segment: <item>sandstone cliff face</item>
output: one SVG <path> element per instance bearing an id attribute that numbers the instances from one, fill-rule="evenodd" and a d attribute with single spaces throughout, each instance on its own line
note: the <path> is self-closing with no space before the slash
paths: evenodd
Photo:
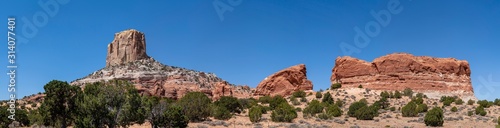
<path id="1" fill-rule="evenodd" d="M 108 45 L 108 49 L 106 61 L 106 66 L 109 66 L 123 64 L 137 60 L 149 58 L 146 53 L 146 45 L 145 38 L 144 34 L 136 30 L 130 29 L 132 30 L 121 31 L 123 32 L 116 33 L 113 41 Z"/>
<path id="2" fill-rule="evenodd" d="M 296 91 L 303 90 L 312 90 L 313 87 L 312 82 L 307 79 L 306 72 L 306 67 L 304 64 L 300 64 L 282 70 L 267 77 L 262 81 L 260 83 L 256 88 L 254 94 L 254 96 L 260 96 L 269 95 L 273 96 L 276 95 L 287 96 Z"/>
<path id="3" fill-rule="evenodd" d="M 106 62 L 106 67 L 95 72 L 83 78 L 78 79 L 70 83 L 73 85 L 83 86 L 87 83 L 117 79 L 130 81 L 139 91 L 143 95 L 147 95 L 171 98 L 176 99 L 180 98 L 189 92 L 199 91 L 204 93 L 211 98 L 215 100 L 223 96 L 234 96 L 240 98 L 249 98 L 251 95 L 251 90 L 246 86 L 236 86 L 223 80 L 212 73 L 207 73 L 178 67 L 165 65 L 151 58 L 146 55 L 146 47 L 144 34 L 135 30 L 126 30 L 115 35 L 115 39 L 113 41 L 108 47 L 108 54 Z"/>
<path id="4" fill-rule="evenodd" d="M 470 76 L 471 72 L 468 62 L 463 60 L 457 60 L 453 58 L 435 58 L 423 56 L 414 56 L 410 54 L 398 53 L 384 56 L 376 59 L 372 63 L 350 57 L 338 57 L 335 62 L 335 66 L 332 70 L 331 83 L 342 83 L 343 87 L 356 87 L 361 84 L 365 88 L 384 90 L 402 90 L 406 88 L 412 88 L 413 90 L 422 91 L 442 92 L 451 93 L 458 95 L 473 95 L 473 91 Z"/>

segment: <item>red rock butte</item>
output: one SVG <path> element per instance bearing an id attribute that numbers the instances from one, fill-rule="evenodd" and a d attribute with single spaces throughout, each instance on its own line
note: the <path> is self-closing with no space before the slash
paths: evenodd
<path id="1" fill-rule="evenodd" d="M 410 88 L 419 91 L 429 91 L 454 93 L 451 95 L 468 96 L 474 95 L 470 77 L 471 72 L 468 61 L 463 60 L 459 60 L 452 58 L 436 58 L 425 56 L 414 56 L 410 54 L 402 53 L 395 53 L 377 58 L 372 62 L 368 62 L 347 56 L 343 57 L 338 57 L 335 61 L 335 65 L 332 70 L 331 83 L 341 83 L 345 87 L 357 87 L 361 85 L 365 88 L 380 90 L 403 90 L 406 88 Z"/>
<path id="2" fill-rule="evenodd" d="M 291 94 L 296 91 L 303 90 L 312 90 L 313 86 L 311 81 L 307 79 L 306 71 L 306 67 L 304 64 L 300 64 L 282 70 L 271 75 L 267 77 L 262 81 L 257 86 L 253 95 L 256 96 L 261 96 L 268 95 L 272 96 L 276 95 L 287 96 Z"/>

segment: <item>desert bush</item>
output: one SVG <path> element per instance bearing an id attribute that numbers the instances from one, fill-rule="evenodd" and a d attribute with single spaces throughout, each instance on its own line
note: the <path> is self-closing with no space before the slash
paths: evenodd
<path id="1" fill-rule="evenodd" d="M 332 117 L 324 113 L 320 113 L 320 115 L 319 113 L 317 117 L 324 120 L 331 119 Z"/>
<path id="2" fill-rule="evenodd" d="M 500 99 L 496 98 L 498 99 L 495 99 L 493 104 L 499 106 L 500 106 Z"/>
<path id="3" fill-rule="evenodd" d="M 477 105 L 478 103 L 480 107 L 481 106 L 485 108 L 489 108 L 493 103 L 491 103 L 486 100 L 479 100 L 478 102 L 477 100 Z"/>
<path id="4" fill-rule="evenodd" d="M 250 109 L 252 107 L 257 105 L 259 103 L 257 103 L 258 101 L 256 99 L 252 98 L 248 98 L 244 99 L 238 99 L 238 101 L 242 106 L 242 107 L 246 109 Z"/>
<path id="5" fill-rule="evenodd" d="M 435 107 L 428 112 L 427 113 L 424 118 L 424 123 L 425 121 L 426 126 L 443 126 L 444 121 L 443 117 L 444 118 L 442 109 L 439 108 L 439 107 Z"/>
<path id="6" fill-rule="evenodd" d="M 339 83 L 334 83 L 333 85 L 332 83 L 330 90 L 332 90 L 337 89 L 342 87 L 343 86 Z"/>
<path id="7" fill-rule="evenodd" d="M 398 98 L 396 99 L 402 98 L 402 94 L 398 91 L 396 90 L 394 93 L 394 98 Z"/>
<path id="8" fill-rule="evenodd" d="M 397 109 L 394 107 L 390 107 L 390 111 L 395 111 Z"/>
<path id="9" fill-rule="evenodd" d="M 467 115 L 470 116 L 472 116 L 474 112 L 472 111 L 468 111 Z"/>
<path id="10" fill-rule="evenodd" d="M 316 92 L 315 96 L 317 99 L 321 99 L 323 95 L 322 94 L 321 92 Z"/>
<path id="11" fill-rule="evenodd" d="M 283 103 L 282 103 L 273 110 L 271 116 L 271 120 L 274 122 L 290 122 L 294 119 L 297 118 L 297 114 L 294 108 L 287 103 L 285 102 Z"/>
<path id="12" fill-rule="evenodd" d="M 210 109 L 211 99 L 208 98 L 204 93 L 200 92 L 190 92 L 186 94 L 178 101 L 178 105 L 183 107 L 183 110 L 186 116 L 192 121 L 201 121 L 207 118 L 210 114 Z"/>
<path id="13" fill-rule="evenodd" d="M 262 113 L 263 115 L 261 108 L 262 110 L 262 108 L 258 106 L 253 106 L 255 107 L 250 108 L 248 116 L 249 116 L 251 122 L 255 123 L 260 121 L 262 117 Z"/>
<path id="14" fill-rule="evenodd" d="M 457 112 L 458 111 L 457 107 L 453 106 L 451 109 L 452 112 Z"/>
<path id="15" fill-rule="evenodd" d="M 453 103 L 456 99 L 457 97 L 446 96 L 442 96 L 440 100 L 440 102 L 443 102 L 443 105 L 446 106 L 450 106 L 452 102 Z"/>
<path id="16" fill-rule="evenodd" d="M 342 100 L 338 99 L 335 103 L 336 106 L 341 107 L 345 104 L 344 103 Z"/>
<path id="17" fill-rule="evenodd" d="M 296 111 L 298 112 L 302 112 L 302 108 L 298 107 L 296 107 Z"/>
<path id="18" fill-rule="evenodd" d="M 402 116 L 405 117 L 416 117 L 418 114 L 417 109 L 416 111 L 417 105 L 417 104 L 413 102 L 410 102 L 402 108 Z"/>
<path id="19" fill-rule="evenodd" d="M 485 111 L 483 106 L 478 106 L 475 110 L 475 114 L 477 115 L 481 115 L 482 116 L 486 115 L 486 111 Z"/>
<path id="20" fill-rule="evenodd" d="M 209 112 L 211 112 L 211 116 L 215 118 L 215 119 L 224 120 L 230 119 L 232 116 L 231 111 L 226 108 L 222 106 L 216 105 L 211 105 L 212 110 Z"/>
<path id="21" fill-rule="evenodd" d="M 355 115 L 356 111 L 363 107 L 365 107 L 368 105 L 366 104 L 368 103 L 359 101 L 357 102 L 352 103 L 349 107 L 348 114 L 350 117 L 355 117 Z"/>
<path id="22" fill-rule="evenodd" d="M 263 96 L 261 97 L 260 97 L 258 101 L 262 103 L 263 104 L 268 104 L 272 101 L 272 97 L 268 96 Z"/>
<path id="23" fill-rule="evenodd" d="M 241 105 L 238 99 L 234 97 L 230 96 L 223 96 L 218 100 L 213 103 L 217 106 L 222 107 L 223 107 L 227 110 L 232 113 L 242 113 L 240 112 L 244 110 L 243 105 Z"/>
<path id="24" fill-rule="evenodd" d="M 355 116 L 357 120 L 373 120 L 374 117 L 378 115 L 378 110 L 375 106 L 371 105 L 373 106 L 364 106 L 355 112 Z"/>
<path id="25" fill-rule="evenodd" d="M 422 104 L 423 104 L 423 100 L 422 97 L 415 97 L 414 99 L 413 97 L 411 101 L 415 102 L 417 105 Z"/>
<path id="26" fill-rule="evenodd" d="M 416 96 L 418 98 L 424 98 L 424 94 L 422 93 L 417 93 Z"/>
<path id="27" fill-rule="evenodd" d="M 380 96 L 383 98 L 390 98 L 390 96 L 388 92 L 386 91 L 384 91 L 380 93 Z"/>
<path id="28" fill-rule="evenodd" d="M 361 85 L 359 85 L 358 88 L 363 88 L 363 86 Z"/>
<path id="29" fill-rule="evenodd" d="M 418 108 L 416 109 L 418 113 L 427 112 L 428 108 L 429 107 L 425 104 L 420 104 L 416 107 Z"/>
<path id="30" fill-rule="evenodd" d="M 292 104 L 292 105 L 297 106 L 295 105 L 300 105 L 300 103 L 295 97 L 291 97 L 290 100 Z"/>
<path id="31" fill-rule="evenodd" d="M 341 116 L 343 112 L 338 106 L 334 105 L 330 105 L 326 107 L 325 110 L 326 114 L 330 116 L 337 117 Z"/>
<path id="32" fill-rule="evenodd" d="M 304 97 L 303 96 L 300 100 L 300 102 L 307 102 L 307 99 Z"/>
<path id="33" fill-rule="evenodd" d="M 321 113 L 323 111 L 323 107 L 319 101 L 317 100 L 312 100 L 304 110 L 304 115 L 314 116 L 318 113 Z"/>
<path id="34" fill-rule="evenodd" d="M 324 93 L 324 95 L 322 101 L 323 103 L 332 104 L 334 103 L 334 101 L 330 93 L 328 92 Z"/>
<path id="35" fill-rule="evenodd" d="M 410 88 L 405 88 L 403 92 L 403 95 L 408 97 L 412 97 L 413 95 L 413 90 Z"/>
<path id="36" fill-rule="evenodd" d="M 305 97 L 306 96 L 306 92 L 305 92 L 302 90 L 298 91 L 297 91 L 293 93 L 292 94 L 293 97 Z"/>
<path id="37" fill-rule="evenodd" d="M 457 98 L 455 101 L 455 104 L 458 105 L 462 105 L 464 102 L 461 98 Z"/>
<path id="38" fill-rule="evenodd" d="M 500 125 L 500 115 L 497 119 L 497 125 Z"/>
<path id="39" fill-rule="evenodd" d="M 472 105 L 476 102 L 474 100 L 470 99 L 469 99 L 467 103 L 468 105 Z"/>
<path id="40" fill-rule="evenodd" d="M 272 99 L 269 104 L 269 108 L 270 106 L 273 110 L 275 108 L 282 103 L 287 103 L 286 99 L 279 95 L 275 95 L 277 96 L 272 97 Z"/>

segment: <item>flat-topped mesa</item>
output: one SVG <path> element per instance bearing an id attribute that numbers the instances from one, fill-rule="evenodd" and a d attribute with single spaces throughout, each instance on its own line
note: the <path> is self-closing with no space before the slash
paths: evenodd
<path id="1" fill-rule="evenodd" d="M 146 44 L 145 37 L 143 33 L 133 29 L 129 29 L 115 34 L 114 40 L 108 45 L 107 55 L 106 62 L 106 67 L 117 65 L 124 64 L 138 60 L 145 59 L 149 58 L 149 57 L 146 53 Z"/>
<path id="2" fill-rule="evenodd" d="M 460 96 L 473 96 L 473 90 L 470 77 L 471 71 L 468 62 L 464 60 L 459 60 L 452 58 L 436 58 L 424 56 L 414 56 L 410 54 L 402 53 L 394 53 L 375 59 L 372 63 L 350 57 L 338 57 L 335 62 L 335 66 L 332 70 L 331 83 L 341 83 L 343 87 L 357 87 L 361 85 L 365 88 L 380 90 L 403 90 L 407 88 L 422 92 L 429 92 L 442 93 Z"/>
<path id="3" fill-rule="evenodd" d="M 271 75 L 267 77 L 262 81 L 259 84 L 256 88 L 254 94 L 252 95 L 257 96 L 262 96 L 269 95 L 273 96 L 277 95 L 286 96 L 291 95 L 293 92 L 301 90 L 312 90 L 313 86 L 311 81 L 307 79 L 306 71 L 306 67 L 304 64 L 300 64 L 282 70 Z"/>

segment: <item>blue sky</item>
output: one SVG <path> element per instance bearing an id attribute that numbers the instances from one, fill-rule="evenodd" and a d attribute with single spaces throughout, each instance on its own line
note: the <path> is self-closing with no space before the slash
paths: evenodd
<path id="1" fill-rule="evenodd" d="M 327 0 L 275 0 L 271 1 L 243 0 L 230 3 L 225 0 L 201 0 L 194 2 L 185 0 L 144 2 L 132 1 L 79 1 L 73 0 L 66 3 L 62 0 L 58 3 L 54 0 L 22 1 L 8 0 L 0 12 L 1 18 L 16 17 L 16 34 L 30 41 L 18 41 L 17 46 L 17 95 L 21 97 L 43 91 L 44 84 L 54 79 L 68 81 L 83 77 L 105 66 L 107 44 L 113 40 L 114 33 L 132 28 L 146 33 L 147 54 L 164 64 L 215 73 L 220 77 L 234 84 L 243 84 L 254 87 L 267 76 L 284 68 L 301 63 L 306 64 L 309 78 L 313 83 L 315 90 L 328 88 L 335 57 L 347 55 L 369 61 L 377 57 L 396 52 L 405 52 L 420 56 L 451 57 L 469 61 L 472 72 L 471 79 L 477 98 L 491 100 L 500 97 L 500 50 L 500 1 L 491 0 L 469 1 L 400 0 L 397 14 L 391 14 L 391 20 L 370 38 L 370 42 L 356 45 L 354 39 L 356 35 L 354 28 L 358 27 L 364 30 L 366 25 L 377 21 L 370 12 L 388 11 L 388 4 L 395 5 L 394 1 L 383 0 L 379 1 Z M 8 99 L 7 85 L 7 74 L 0 76 L 3 88 L 0 92 L 0 99 Z M 47 12 L 37 2 L 56 2 L 58 7 L 56 12 Z M 23 31 L 23 27 L 33 21 L 38 22 L 37 32 Z M 358 52 L 350 54 L 342 51 L 342 42 L 356 48 Z M 219 16 L 213 3 L 224 9 L 230 9 Z M 7 59 L 3 57 L 2 67 L 6 73 Z M 0 35 L 7 35 L 5 27 Z M 0 50 L 6 56 L 7 48 Z M 47 16 L 45 23 L 43 15 Z M 370 30 L 377 30 L 372 26 Z M 54 6 L 49 7 L 54 10 Z"/>

